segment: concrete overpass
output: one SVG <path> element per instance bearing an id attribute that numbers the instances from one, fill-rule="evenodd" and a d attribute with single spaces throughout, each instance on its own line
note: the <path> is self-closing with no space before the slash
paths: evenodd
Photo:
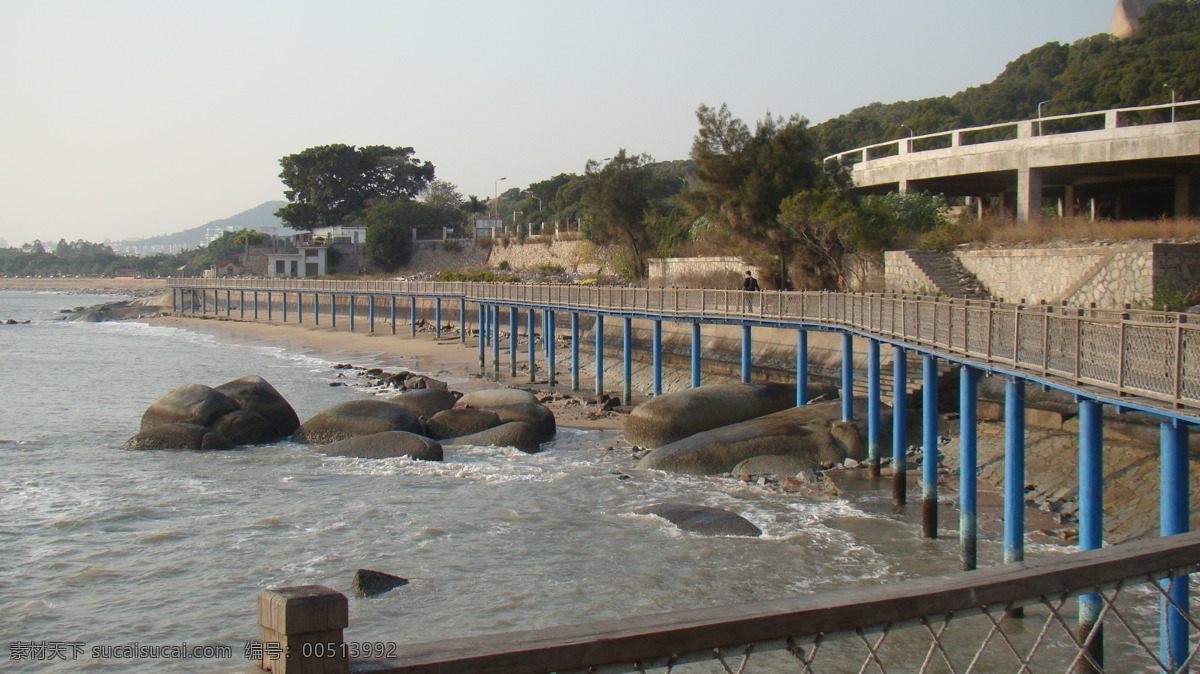
<path id="1" fill-rule="evenodd" d="M 1039 217 L 1049 208 L 1061 216 L 1082 213 L 1092 217 L 1141 218 L 1200 216 L 1200 101 L 1137 107 L 1055 116 L 913 136 L 834 154 L 825 160 L 850 165 L 856 193 L 918 192 L 973 197 L 981 212 L 985 203 L 998 203 L 1023 221 Z"/>

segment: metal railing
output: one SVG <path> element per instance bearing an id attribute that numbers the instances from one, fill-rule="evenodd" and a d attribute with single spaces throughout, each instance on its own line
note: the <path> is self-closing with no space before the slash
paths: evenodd
<path id="1" fill-rule="evenodd" d="M 1174 583 L 1186 582 L 1186 575 L 1200 570 L 1200 533 L 1190 533 L 990 569 L 785 599 L 665 613 L 543 629 L 446 639 L 414 645 L 393 644 L 387 657 L 350 660 L 350 672 L 559 672 L 694 671 L 689 663 L 705 663 L 704 671 L 862 671 L 947 672 L 992 671 L 1185 671 L 1196 658 L 1198 623 L 1175 600 Z M 319 586 L 264 591 L 263 597 L 292 590 L 305 597 L 281 616 L 260 596 L 260 624 L 271 631 L 282 625 L 305 625 L 315 633 L 335 627 L 338 640 L 347 621 L 344 596 Z M 275 637 L 291 645 L 311 642 L 309 635 L 286 632 Z M 323 644 L 318 659 L 347 652 L 341 643 Z"/>
<path id="2" fill-rule="evenodd" d="M 1112 130 L 1120 127 L 1175 122 L 1180 109 L 1190 112 L 1200 108 L 1200 101 L 1183 101 L 1173 103 L 1048 116 L 1024 120 L 957 129 L 895 139 L 848 150 L 828 156 L 824 161 L 850 165 L 875 159 L 922 152 L 950 147 L 959 147 L 1038 136 L 1076 133 L 1099 130 Z M 1137 118 L 1152 116 L 1145 114 L 1170 110 L 1170 116 L 1160 120 L 1154 119 L 1146 120 Z M 1100 117 L 1101 123 L 1099 129 L 1087 128 L 1087 121 Z M 1051 126 L 1052 132 L 1046 133 L 1046 126 Z"/>
<path id="3" fill-rule="evenodd" d="M 1132 309 L 1109 310 L 1050 305 L 1031 305 L 898 294 L 812 292 L 746 292 L 734 290 L 649 289 L 618 287 L 437 282 L 208 279 L 172 279 L 171 288 L 434 297 L 665 320 L 743 322 L 782 328 L 844 330 L 990 369 L 1001 370 L 1109 398 L 1120 404 L 1137 405 L 1193 419 L 1200 410 L 1200 321 L 1190 322 L 1190 314 Z"/>

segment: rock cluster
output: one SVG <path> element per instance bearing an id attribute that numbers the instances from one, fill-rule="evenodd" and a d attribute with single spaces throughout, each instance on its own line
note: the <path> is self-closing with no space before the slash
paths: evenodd
<path id="1" fill-rule="evenodd" d="M 252 375 L 230 381 L 215 388 L 199 384 L 186 384 L 175 389 L 155 401 L 143 414 L 140 431 L 125 443 L 126 449 L 231 449 L 239 445 L 270 443 L 290 435 L 300 426 L 295 411 L 277 390 L 259 376 Z"/>

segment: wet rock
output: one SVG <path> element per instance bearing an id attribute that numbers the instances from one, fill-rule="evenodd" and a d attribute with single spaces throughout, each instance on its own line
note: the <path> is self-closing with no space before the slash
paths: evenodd
<path id="1" fill-rule="evenodd" d="M 210 387 L 199 384 L 185 384 L 169 392 L 152 403 L 143 415 L 141 422 L 141 430 L 145 431 L 155 426 L 170 423 L 188 423 L 203 426 L 208 426 L 219 417 L 239 409 L 238 403 L 228 396 Z"/>
<path id="2" fill-rule="evenodd" d="M 425 425 L 425 431 L 428 436 L 435 439 L 451 438 L 473 434 L 498 426 L 502 423 L 501 417 L 494 411 L 481 408 L 459 408 L 444 410 L 435 414 L 429 418 Z"/>
<path id="3" fill-rule="evenodd" d="M 780 385 L 716 384 L 667 394 L 650 400 L 636 407 L 629 415 L 624 427 L 625 437 L 629 442 L 651 448 L 661 447 L 700 432 L 736 423 L 789 408 L 795 404 L 794 387 Z"/>
<path id="4" fill-rule="evenodd" d="M 354 575 L 352 583 L 353 591 L 357 597 L 368 598 L 383 594 L 397 587 L 405 586 L 409 583 L 408 579 L 382 572 L 364 569 L 358 569 Z"/>
<path id="5" fill-rule="evenodd" d="M 788 455 L 760 455 L 739 462 L 731 471 L 734 477 L 767 475 L 772 476 L 794 476 L 802 474 L 815 476 L 818 465 L 810 459 Z"/>
<path id="6" fill-rule="evenodd" d="M 226 395 L 232 399 L 244 410 L 249 410 L 257 413 L 266 419 L 275 429 L 277 435 L 266 442 L 293 434 L 299 426 L 299 419 L 291 405 L 274 387 L 261 377 L 256 375 L 249 375 L 219 385 L 215 390 Z"/>
<path id="7" fill-rule="evenodd" d="M 227 450 L 236 447 L 233 442 L 209 428 L 191 423 L 164 423 L 143 430 L 125 442 L 124 448 L 132 450 Z"/>
<path id="8" fill-rule="evenodd" d="M 284 437 L 270 420 L 253 410 L 241 409 L 229 413 L 217 419 L 211 426 L 212 430 L 222 435 L 237 445 L 258 444 L 266 444 Z"/>
<path id="9" fill-rule="evenodd" d="M 419 432 L 419 424 L 416 417 L 406 409 L 387 401 L 376 399 L 365 399 L 344 402 L 319 413 L 302 424 L 293 436 L 294 440 L 311 444 L 325 444 L 352 437 L 390 431 Z"/>
<path id="10" fill-rule="evenodd" d="M 402 392 L 387 399 L 390 402 L 409 410 L 415 417 L 431 417 L 439 412 L 453 408 L 460 397 L 457 393 L 444 388 L 426 388 Z"/>
<path id="11" fill-rule="evenodd" d="M 675 503 L 664 503 L 640 507 L 634 511 L 640 514 L 649 514 L 658 516 L 670 522 L 682 530 L 704 535 L 717 536 L 738 536 L 757 537 L 762 535 L 762 531 L 754 524 L 737 514 L 717 508 Z"/>
<path id="12" fill-rule="evenodd" d="M 443 448 L 436 440 L 412 433 L 401 431 L 388 431 L 374 434 L 357 436 L 323 445 L 319 451 L 331 456 L 343 456 L 372 459 L 394 458 L 406 456 L 417 460 L 434 461 L 443 461 Z"/>
<path id="13" fill-rule="evenodd" d="M 529 424 L 536 430 L 538 441 L 549 441 L 556 435 L 556 421 L 553 411 L 545 405 L 536 403 L 519 403 L 503 405 L 496 405 L 483 408 L 498 415 L 500 422 L 522 421 Z"/>
<path id="14" fill-rule="evenodd" d="M 541 450 L 537 430 L 527 422 L 513 421 L 473 434 L 445 440 L 441 443 L 445 446 L 460 446 L 464 445 L 485 446 L 512 447 L 527 453 L 535 453 Z"/>
<path id="15" fill-rule="evenodd" d="M 454 407 L 476 407 L 491 408 L 497 406 L 527 403 L 538 404 L 537 396 L 527 390 L 510 388 L 501 388 L 499 389 L 486 389 L 467 393 L 458 400 Z"/>

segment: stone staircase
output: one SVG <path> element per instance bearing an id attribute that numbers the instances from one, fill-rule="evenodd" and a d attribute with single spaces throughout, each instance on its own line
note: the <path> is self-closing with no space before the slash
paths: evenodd
<path id="1" fill-rule="evenodd" d="M 934 290 L 942 296 L 967 299 L 987 300 L 992 298 L 979 282 L 961 263 L 955 255 L 943 252 L 911 250 L 906 252 L 911 261 L 927 276 L 934 286 Z"/>

